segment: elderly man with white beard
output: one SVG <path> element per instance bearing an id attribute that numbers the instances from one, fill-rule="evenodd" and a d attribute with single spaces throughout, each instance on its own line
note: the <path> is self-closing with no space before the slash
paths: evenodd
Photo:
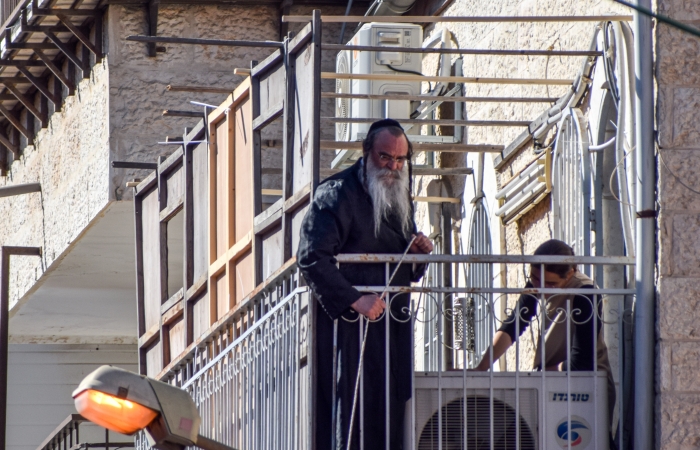
<path id="1" fill-rule="evenodd" d="M 363 364 L 363 386 L 354 421 L 351 444 L 353 449 L 360 449 L 360 421 L 365 450 L 382 449 L 388 432 L 391 450 L 403 448 L 403 426 L 405 406 L 411 394 L 412 327 L 409 318 L 409 295 L 403 294 L 381 299 L 377 294 L 362 294 L 352 286 L 383 286 L 388 282 L 384 264 L 337 264 L 335 255 L 354 253 L 403 253 L 414 236 L 409 253 L 428 254 L 434 247 L 428 237 L 416 231 L 411 193 L 411 166 L 412 146 L 398 122 L 386 119 L 373 123 L 363 143 L 363 158 L 351 167 L 327 179 L 319 185 L 310 208 L 302 224 L 297 262 L 318 303 L 316 326 L 317 389 L 315 434 L 317 449 L 346 450 L 362 341 L 358 315 L 370 320 Z M 426 267 L 404 264 L 398 269 L 391 285 L 406 286 L 420 279 Z M 389 368 L 385 363 L 387 315 L 389 319 Z M 388 407 L 390 417 L 389 430 L 385 424 L 385 415 Z M 389 392 L 385 388 L 388 368 Z"/>

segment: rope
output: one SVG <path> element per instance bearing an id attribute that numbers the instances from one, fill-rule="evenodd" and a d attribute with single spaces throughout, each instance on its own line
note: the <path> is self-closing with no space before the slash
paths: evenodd
<path id="1" fill-rule="evenodd" d="M 363 358 L 365 350 L 369 327 L 370 322 L 368 320 L 365 330 L 359 358 L 358 370 L 355 384 L 352 409 L 350 419 L 347 444 L 346 449 L 350 450 L 352 439 L 352 433 L 358 397 L 360 380 L 362 371 L 363 362 Z M 414 236 L 409 243 L 396 266 L 389 279 L 380 297 L 383 298 L 386 294 L 388 289 L 411 246 L 417 237 L 418 236 Z M 389 318 L 388 317 L 389 313 L 386 309 L 385 312 L 388 323 Z M 390 308 L 390 303 L 387 307 Z"/>

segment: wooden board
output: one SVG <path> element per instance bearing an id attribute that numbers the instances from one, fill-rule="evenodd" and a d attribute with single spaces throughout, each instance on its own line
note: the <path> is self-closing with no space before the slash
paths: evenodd
<path id="1" fill-rule="evenodd" d="M 166 193 L 167 191 L 166 204 L 169 209 L 183 200 L 184 190 L 184 170 L 180 164 L 180 167 L 169 174 L 166 178 Z"/>
<path id="2" fill-rule="evenodd" d="M 239 303 L 255 288 L 254 269 L 254 260 L 252 252 L 248 251 L 232 265 L 232 274 L 235 278 L 234 282 L 235 286 L 235 304 Z"/>
<path id="3" fill-rule="evenodd" d="M 239 241 L 252 229 L 254 212 L 253 203 L 253 184 L 252 133 L 250 100 L 246 99 L 235 109 L 234 140 L 234 158 L 235 162 L 232 175 L 234 180 L 234 193 L 235 197 L 233 218 L 234 228 L 234 243 Z"/>
<path id="4" fill-rule="evenodd" d="M 309 204 L 299 209 L 293 213 L 292 218 L 292 256 L 296 255 L 299 245 L 299 239 L 302 221 L 308 210 Z"/>
<path id="5" fill-rule="evenodd" d="M 169 355 L 169 361 L 174 361 L 185 349 L 185 325 L 184 318 L 182 315 L 178 320 L 174 322 L 169 326 L 168 333 L 170 354 Z"/>
<path id="6" fill-rule="evenodd" d="M 222 317 L 228 312 L 229 308 L 229 298 L 227 284 L 228 281 L 226 272 L 225 272 L 214 278 L 214 285 L 213 287 L 215 295 L 216 303 L 216 321 Z"/>
<path id="7" fill-rule="evenodd" d="M 262 263 L 263 271 L 263 279 L 266 279 L 278 269 L 282 266 L 284 261 L 282 249 L 283 243 L 283 238 L 282 229 L 278 228 L 264 236 L 262 242 L 263 247 L 262 254 L 263 259 Z"/>
<path id="8" fill-rule="evenodd" d="M 283 105 L 285 93 L 285 69 L 283 64 L 278 69 L 274 70 L 264 77 L 260 79 L 260 108 L 261 116 L 267 116 L 272 109 L 278 108 Z"/>
<path id="9" fill-rule="evenodd" d="M 208 250 L 207 246 L 208 238 L 207 214 L 208 208 L 208 191 L 207 187 L 208 179 L 208 168 L 207 147 L 204 143 L 197 146 L 193 151 L 193 207 L 194 211 L 193 215 L 194 259 L 194 280 L 199 280 L 202 276 L 208 272 Z"/>
<path id="10" fill-rule="evenodd" d="M 210 308 L 209 295 L 205 292 L 202 296 L 192 301 L 193 329 L 193 333 L 195 340 L 204 334 L 210 326 Z"/>
<path id="11" fill-rule="evenodd" d="M 162 352 L 161 343 L 157 341 L 145 350 L 146 356 L 147 373 L 146 375 L 153 378 L 157 376 L 163 368 L 162 359 Z"/>
<path id="12" fill-rule="evenodd" d="M 148 330 L 159 323 L 160 313 L 160 306 L 163 299 L 160 279 L 161 275 L 160 242 L 160 231 L 159 208 L 158 191 L 155 189 L 143 196 L 141 217 L 143 234 L 143 282 L 144 302 L 145 330 Z"/>
<path id="13" fill-rule="evenodd" d="M 312 173 L 313 133 L 312 125 L 314 113 L 313 84 L 310 80 L 313 80 L 313 54 L 312 45 L 308 45 L 305 50 L 301 51 L 297 56 L 295 69 L 297 79 L 294 142 L 292 155 L 293 159 L 293 181 L 292 185 L 293 191 L 297 191 L 310 182 Z"/>
<path id="14" fill-rule="evenodd" d="M 180 211 L 167 222 L 167 274 L 168 278 L 167 289 L 167 297 L 170 297 L 183 287 L 184 279 L 184 266 L 183 262 L 184 252 L 184 212 Z"/>
<path id="15" fill-rule="evenodd" d="M 228 198 L 227 194 L 228 184 L 228 172 L 227 168 L 228 158 L 228 147 L 229 139 L 226 120 L 216 126 L 216 143 L 213 147 L 216 152 L 215 183 L 215 220 L 216 259 L 225 254 L 228 247 L 227 216 L 228 209 L 227 206 Z"/>

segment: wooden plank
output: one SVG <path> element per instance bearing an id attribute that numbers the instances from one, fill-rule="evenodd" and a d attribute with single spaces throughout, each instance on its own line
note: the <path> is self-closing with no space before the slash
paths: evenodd
<path id="1" fill-rule="evenodd" d="M 417 196 L 412 198 L 414 202 L 437 203 L 446 203 L 461 204 L 461 199 L 459 198 L 447 197 L 427 196 Z"/>
<path id="2" fill-rule="evenodd" d="M 227 286 L 228 282 L 227 275 L 225 272 L 215 278 L 215 283 L 214 292 L 216 296 L 216 318 L 217 320 L 222 317 L 228 312 L 230 308 L 229 301 L 229 295 Z"/>
<path id="3" fill-rule="evenodd" d="M 208 179 L 207 175 L 208 165 L 206 144 L 200 144 L 193 149 L 193 179 L 192 183 L 193 187 L 193 195 L 192 206 L 193 210 L 194 264 L 193 278 L 196 280 L 208 273 L 208 250 L 207 246 L 208 236 L 207 215 L 208 191 L 207 187 Z"/>
<path id="4" fill-rule="evenodd" d="M 21 67 L 17 67 L 18 71 L 22 73 L 43 95 L 55 105 L 58 105 L 60 110 L 61 99 L 56 97 L 53 92 L 51 92 L 47 84 L 43 81 L 32 75 L 28 69 Z"/>
<path id="5" fill-rule="evenodd" d="M 253 131 L 251 122 L 252 112 L 250 100 L 246 100 L 235 109 L 233 117 L 235 121 L 234 134 L 235 163 L 233 176 L 235 185 L 234 224 L 234 242 L 241 241 L 252 229 L 255 215 L 254 196 L 255 189 L 254 185 L 257 179 L 254 175 L 253 141 L 252 136 Z"/>
<path id="6" fill-rule="evenodd" d="M 468 77 L 446 76 L 428 76 L 408 74 L 360 74 L 325 72 L 321 72 L 321 79 L 342 79 L 359 80 L 409 82 L 411 81 L 430 82 L 440 82 L 478 84 L 494 84 L 517 85 L 546 85 L 555 86 L 559 85 L 566 86 L 572 85 L 573 80 L 569 79 L 551 79 L 529 78 L 508 78 L 486 77 Z"/>
<path id="7" fill-rule="evenodd" d="M 465 167 L 447 168 L 414 167 L 412 170 L 414 176 L 456 176 L 469 175 L 473 174 L 473 169 Z M 321 174 L 323 178 L 326 178 L 342 171 L 342 169 L 322 169 Z"/>
<path id="8" fill-rule="evenodd" d="M 154 342 L 158 339 L 160 331 L 160 327 L 159 322 L 150 327 L 139 339 L 139 347 L 143 348 L 151 346 Z"/>
<path id="9" fill-rule="evenodd" d="M 300 207 L 308 203 L 310 199 L 311 191 L 311 183 L 309 183 L 294 193 L 293 196 L 286 200 L 283 206 L 284 213 L 291 213 Z"/>
<path id="10" fill-rule="evenodd" d="M 215 194 L 216 202 L 214 203 L 216 220 L 215 229 L 216 252 L 215 254 L 217 259 L 226 253 L 228 246 L 228 222 L 227 218 L 228 208 L 228 148 L 229 144 L 228 127 L 228 122 L 223 122 L 215 126 L 216 142 L 215 148 L 216 154 L 215 171 L 216 175 Z"/>
<path id="11" fill-rule="evenodd" d="M 161 300 L 160 241 L 160 229 L 159 212 L 158 193 L 155 189 L 142 197 L 142 212 L 141 217 L 143 240 L 143 248 L 144 304 L 145 328 L 150 329 L 159 323 Z"/>
<path id="12" fill-rule="evenodd" d="M 253 232 L 256 234 L 266 233 L 270 227 L 277 223 L 282 217 L 284 200 L 282 197 L 271 206 L 254 218 L 254 228 Z"/>
<path id="13" fill-rule="evenodd" d="M 69 95 L 73 95 L 75 90 L 75 84 L 66 76 L 62 70 L 55 65 L 53 61 L 40 50 L 35 50 L 34 52 L 41 60 L 56 78 L 59 79 L 62 84 L 65 85 L 69 92 Z"/>
<path id="14" fill-rule="evenodd" d="M 463 120 L 441 119 L 397 119 L 401 124 L 453 126 L 502 127 L 528 127 L 532 121 L 491 120 Z M 346 118 L 324 117 L 320 119 L 325 122 L 338 123 L 351 123 L 370 124 L 382 119 L 378 118 Z"/>
<path id="15" fill-rule="evenodd" d="M 168 222 L 179 213 L 183 210 L 184 204 L 183 198 L 181 197 L 176 200 L 172 200 L 172 204 L 166 207 L 166 209 L 162 210 L 159 215 L 159 222 Z"/>
<path id="16" fill-rule="evenodd" d="M 559 98 L 541 97 L 479 97 L 447 96 L 416 95 L 398 94 L 354 94 L 330 92 L 322 92 L 322 98 L 341 98 L 356 99 L 379 100 L 399 100 L 432 102 L 436 101 L 447 102 L 490 103 L 496 102 L 499 103 L 555 103 Z"/>
<path id="17" fill-rule="evenodd" d="M 198 338 L 204 335 L 209 328 L 210 324 L 210 305 L 209 296 L 206 291 L 201 297 L 197 298 L 192 301 L 193 331 L 194 341 L 196 342 Z"/>
<path id="18" fill-rule="evenodd" d="M 296 62 L 296 58 L 288 57 L 286 60 L 285 72 L 286 76 L 285 83 L 285 93 L 283 119 L 283 138 L 282 149 L 283 147 L 282 182 L 283 196 L 282 201 L 284 202 L 293 195 L 294 140 L 295 114 L 295 98 L 296 72 L 295 68 Z M 292 237 L 291 216 L 288 214 L 283 214 L 282 233 L 283 231 L 283 248 L 282 246 L 283 257 L 285 261 L 292 257 Z M 288 53 L 290 42 L 285 41 L 285 51 Z"/>
<path id="19" fill-rule="evenodd" d="M 310 47 L 313 51 L 312 58 L 313 63 L 312 72 L 311 96 L 313 104 L 312 109 L 312 114 L 313 122 L 312 129 L 313 131 L 311 145 L 311 193 L 312 197 L 319 183 L 320 179 L 319 171 L 320 167 L 321 109 L 321 92 L 322 80 L 321 76 L 322 64 L 322 53 L 321 49 L 322 41 L 322 29 L 321 14 L 320 10 L 314 10 L 312 24 L 313 33 L 312 42 Z"/>
<path id="20" fill-rule="evenodd" d="M 297 210 L 291 214 L 292 218 L 292 254 L 296 255 L 298 249 L 299 243 L 299 239 L 302 221 L 308 210 L 309 206 L 307 203 L 307 205 Z"/>
<path id="21" fill-rule="evenodd" d="M 621 21 L 632 21 L 634 16 L 628 15 L 592 15 L 570 16 L 473 16 L 469 17 L 447 16 L 408 16 L 381 16 L 381 22 L 386 23 L 499 23 L 521 23 L 582 22 Z M 328 23 L 364 23 L 368 21 L 368 16 L 353 16 L 321 15 L 321 21 Z M 313 16 L 293 15 L 286 15 L 282 17 L 282 22 L 286 23 L 297 22 L 310 22 Z"/>
<path id="22" fill-rule="evenodd" d="M 135 263 L 136 273 L 137 321 L 137 337 L 141 337 L 147 330 L 145 318 L 144 274 L 143 248 L 144 242 L 143 243 L 142 199 L 141 195 L 135 194 L 134 203 L 135 225 L 135 247 L 136 259 Z M 145 360 L 141 358 L 141 352 L 139 352 L 139 374 L 145 374 L 146 368 L 146 364 Z"/>
<path id="23" fill-rule="evenodd" d="M 263 279 L 267 279 L 284 264 L 284 256 L 280 250 L 283 245 L 283 236 L 281 227 L 281 223 L 278 219 L 278 228 L 268 233 L 262 237 L 263 273 Z M 281 209 L 279 216 L 281 220 Z"/>
<path id="24" fill-rule="evenodd" d="M 505 148 L 501 145 L 481 144 L 440 144 L 418 143 L 412 143 L 414 152 L 471 152 L 500 153 Z M 321 150 L 337 150 L 339 149 L 362 150 L 362 142 L 349 142 L 339 141 L 321 140 Z"/>
<path id="25" fill-rule="evenodd" d="M 57 14 L 56 16 L 70 31 L 82 44 L 84 46 L 94 54 L 95 54 L 98 59 L 102 57 L 101 53 L 84 33 L 76 26 L 75 26 L 65 14 Z"/>
<path id="26" fill-rule="evenodd" d="M 263 77 L 265 73 L 275 68 L 275 65 L 283 62 L 283 55 L 280 49 L 277 49 L 271 54 L 258 64 L 251 69 L 251 76 Z"/>
<path id="27" fill-rule="evenodd" d="M 226 259 L 229 261 L 233 261 L 239 259 L 243 253 L 247 252 L 252 247 L 253 235 L 252 229 L 248 234 L 234 244 L 229 250 Z"/>
<path id="28" fill-rule="evenodd" d="M 181 289 L 176 292 L 165 302 L 161 306 L 161 315 L 165 314 L 172 308 L 177 304 L 182 303 L 184 296 L 184 289 Z"/>
<path id="29" fill-rule="evenodd" d="M 235 283 L 235 296 L 233 305 L 239 304 L 256 286 L 254 274 L 255 268 L 255 262 L 252 251 L 247 252 L 232 265 L 232 272 L 231 276 L 234 277 Z"/>
<path id="30" fill-rule="evenodd" d="M 162 315 L 162 327 L 170 326 L 174 322 L 181 319 L 183 317 L 184 307 L 185 302 L 184 302 L 182 297 L 180 297 L 180 301 L 176 303 Z"/>
<path id="31" fill-rule="evenodd" d="M 272 111 L 282 111 L 285 97 L 285 74 L 284 67 L 281 63 L 277 68 L 260 78 L 260 108 L 261 116 L 273 116 Z"/>
<path id="32" fill-rule="evenodd" d="M 252 219 L 262 212 L 263 205 L 262 192 L 262 156 L 261 133 L 260 129 L 252 129 L 252 162 L 253 210 Z M 257 235 L 253 237 L 252 257 L 253 259 L 253 285 L 256 285 L 262 281 L 262 253 L 261 238 Z M 257 77 L 250 77 L 251 82 L 250 95 L 251 118 L 256 118 L 261 114 L 260 87 L 260 79 Z M 255 66 L 257 62 L 251 61 L 251 68 Z M 238 277 L 234 283 L 239 284 Z"/>
<path id="33" fill-rule="evenodd" d="M 27 97 L 12 84 L 5 84 L 5 86 L 17 99 L 28 111 L 40 121 L 42 127 L 46 127 L 48 119 L 46 113 L 39 110 L 35 105 L 33 100 Z"/>
<path id="34" fill-rule="evenodd" d="M 288 54 L 291 56 L 296 56 L 297 53 L 303 49 L 307 42 L 312 39 L 312 26 L 309 22 L 309 24 L 305 25 L 303 29 L 291 39 L 288 45 Z"/>
<path id="35" fill-rule="evenodd" d="M 21 133 L 28 140 L 30 145 L 33 143 L 33 133 L 31 133 L 27 130 L 16 116 L 1 104 L 0 105 L 0 113 L 9 121 L 11 125 Z"/>
<path id="36" fill-rule="evenodd" d="M 74 51 L 73 51 L 65 44 L 52 32 L 46 31 L 45 33 L 48 38 L 63 52 L 65 56 L 77 66 L 81 70 L 85 71 L 87 65 L 78 57 Z"/>
<path id="37" fill-rule="evenodd" d="M 253 120 L 253 130 L 257 131 L 265 127 L 282 115 L 283 111 L 283 102 L 279 102 L 278 104 L 271 106 L 269 110 L 266 111 L 259 116 Z"/>
<path id="38" fill-rule="evenodd" d="M 178 357 L 186 348 L 185 339 L 185 321 L 183 317 L 181 317 L 168 327 L 168 337 L 170 350 L 169 359 L 171 361 L 175 361 Z"/>
<path id="39" fill-rule="evenodd" d="M 186 301 L 191 302 L 195 297 L 199 297 L 205 290 L 206 292 L 208 274 L 204 274 L 204 275 L 200 277 L 187 289 L 186 296 Z"/>
<path id="40" fill-rule="evenodd" d="M 166 189 L 166 203 L 167 207 L 171 207 L 179 203 L 183 202 L 185 191 L 185 182 L 184 178 L 185 170 L 181 164 L 180 167 L 167 175 L 165 179 Z"/>
<path id="41" fill-rule="evenodd" d="M 314 105 L 313 98 L 313 84 L 307 81 L 313 79 L 312 45 L 307 45 L 305 49 L 297 55 L 295 67 L 295 78 L 297 82 L 294 90 L 296 94 L 295 102 L 295 128 L 293 148 L 293 164 L 292 169 L 293 179 L 292 188 L 295 193 L 311 182 L 312 175 L 311 166 L 313 139 L 313 109 Z"/>
<path id="42" fill-rule="evenodd" d="M 146 349 L 146 357 L 147 371 L 146 375 L 154 379 L 163 368 L 162 355 L 161 343 L 159 340 L 150 347 Z"/>

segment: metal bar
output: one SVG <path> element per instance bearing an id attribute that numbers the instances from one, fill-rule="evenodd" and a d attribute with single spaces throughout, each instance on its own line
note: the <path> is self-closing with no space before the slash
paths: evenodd
<path id="1" fill-rule="evenodd" d="M 326 79 L 341 79 L 360 80 L 383 81 L 409 81 L 432 82 L 464 83 L 477 84 L 502 84 L 525 85 L 558 85 L 567 86 L 572 85 L 574 80 L 568 79 L 551 79 L 507 78 L 479 77 L 434 76 L 430 76 L 407 74 L 359 74 L 328 72 L 321 72 L 321 78 Z"/>
<path id="2" fill-rule="evenodd" d="M 427 152 L 476 152 L 499 153 L 503 151 L 504 147 L 500 145 L 480 144 L 470 145 L 472 144 L 439 144 L 417 143 L 413 143 L 413 150 Z M 339 149 L 362 150 L 362 142 L 333 141 L 327 140 L 321 140 L 320 145 L 320 150 L 335 150 Z"/>
<path id="3" fill-rule="evenodd" d="M 186 38 L 159 36 L 150 36 L 130 35 L 125 39 L 131 41 L 151 43 L 162 43 L 181 44 L 204 45 L 226 46 L 235 47 L 248 47 L 271 48 L 283 48 L 283 42 L 271 41 L 234 40 L 207 39 L 195 38 Z"/>
<path id="4" fill-rule="evenodd" d="M 636 195 L 636 220 L 635 243 L 637 262 L 635 269 L 637 291 L 634 313 L 634 449 L 639 450 L 653 449 L 654 445 L 654 415 L 655 393 L 654 389 L 655 345 L 655 228 L 656 222 L 655 199 L 655 161 L 653 71 L 652 23 L 650 17 L 638 10 L 634 16 L 635 94 L 635 133 L 637 146 L 636 169 L 637 180 Z M 637 6 L 651 10 L 651 0 L 637 0 Z"/>
<path id="5" fill-rule="evenodd" d="M 461 49 L 432 47 L 426 48 L 404 47 L 388 47 L 374 46 L 352 45 L 328 44 L 322 44 L 322 50 L 339 51 L 346 50 L 367 51 L 384 52 L 432 54 L 481 55 L 508 56 L 574 56 L 595 57 L 603 55 L 601 51 L 581 50 L 536 50 L 524 49 L 504 50 L 482 49 Z"/>
<path id="6" fill-rule="evenodd" d="M 162 115 L 164 117 L 184 117 L 203 118 L 204 116 L 203 112 L 199 111 L 194 111 L 172 110 L 163 110 Z"/>
<path id="7" fill-rule="evenodd" d="M 590 22 L 613 21 L 631 21 L 633 17 L 628 15 L 564 16 L 492 16 L 470 17 L 430 16 L 408 16 L 381 16 L 381 22 L 388 23 L 479 23 L 538 23 L 561 22 Z M 365 16 L 350 16 L 322 15 L 321 20 L 327 23 L 341 23 L 345 22 L 364 23 L 372 19 Z M 282 16 L 282 23 L 303 22 L 311 22 L 311 16 L 293 15 L 286 15 Z"/>
<path id="8" fill-rule="evenodd" d="M 89 9 L 72 9 L 50 8 L 38 8 L 32 7 L 31 12 L 32 16 L 56 16 L 61 15 L 68 16 L 91 17 L 98 17 L 100 14 L 100 12 L 95 10 Z"/>
<path id="9" fill-rule="evenodd" d="M 429 293 L 440 294 L 444 293 L 463 294 L 514 294 L 519 295 L 523 294 L 532 295 L 541 294 L 545 295 L 554 294 L 570 294 L 585 295 L 590 294 L 613 295 L 631 295 L 635 294 L 635 289 L 621 289 L 617 288 L 603 289 L 586 289 L 528 288 L 490 288 L 468 287 L 427 287 L 414 286 L 410 287 L 391 287 L 386 290 L 390 293 Z M 383 286 L 361 285 L 357 285 L 353 287 L 362 292 L 375 292 Z"/>
<path id="10" fill-rule="evenodd" d="M 36 192 L 41 192 L 41 187 L 40 183 L 30 183 L 24 184 L 15 185 L 0 187 L 0 198 L 21 195 Z"/>
<path id="11" fill-rule="evenodd" d="M 10 257 L 14 255 L 33 256 L 41 256 L 41 249 L 37 247 L 18 247 L 2 246 L 0 249 L 0 442 L 3 448 L 5 447 L 7 422 L 7 394 L 8 388 L 7 384 L 8 368 L 9 320 Z"/>
<path id="12" fill-rule="evenodd" d="M 153 170 L 157 169 L 158 165 L 157 163 L 138 162 L 116 161 L 111 161 L 111 168 L 132 169 L 144 169 Z"/>
<path id="13" fill-rule="evenodd" d="M 233 89 L 216 88 L 212 87 L 188 86 L 167 85 L 166 88 L 167 91 L 176 92 L 197 92 L 214 93 L 231 94 L 233 91 Z"/>
<path id="14" fill-rule="evenodd" d="M 477 126 L 484 127 L 488 126 L 505 127 L 526 127 L 530 125 L 532 121 L 510 121 L 504 120 L 500 121 L 496 120 L 483 121 L 475 120 L 461 120 L 439 119 L 396 119 L 402 124 L 425 125 L 458 126 Z M 334 123 L 364 123 L 369 124 L 383 119 L 379 118 L 350 118 L 328 117 L 323 117 L 322 120 Z"/>
<path id="15" fill-rule="evenodd" d="M 495 263 L 518 264 L 577 264 L 635 265 L 635 258 L 620 256 L 568 256 L 534 255 L 453 255 L 431 254 L 425 255 L 409 254 L 404 257 L 404 262 L 421 263 L 443 263 L 447 262 L 458 263 Z M 335 257 L 340 263 L 374 263 L 397 262 L 401 259 L 401 255 L 395 254 L 340 254 Z"/>

